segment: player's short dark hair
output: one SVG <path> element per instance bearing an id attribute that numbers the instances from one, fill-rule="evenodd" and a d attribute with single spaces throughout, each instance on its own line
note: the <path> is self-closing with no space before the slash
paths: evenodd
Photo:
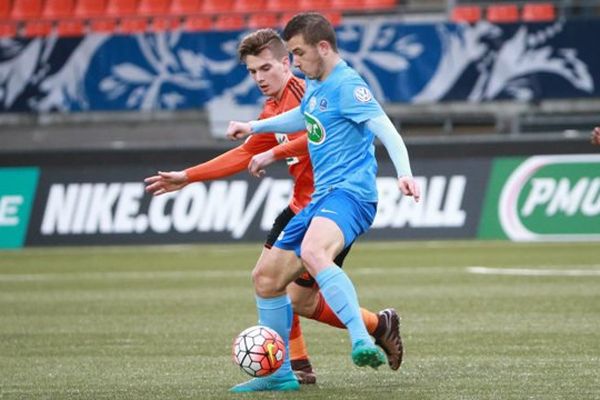
<path id="1" fill-rule="evenodd" d="M 245 36 L 240 43 L 238 50 L 238 56 L 241 61 L 244 62 L 247 56 L 250 55 L 256 56 L 266 48 L 270 49 L 273 54 L 276 58 L 282 58 L 288 55 L 288 52 L 280 35 L 274 29 L 260 29 Z"/>
<path id="2" fill-rule="evenodd" d="M 334 29 L 330 22 L 321 14 L 316 12 L 303 12 L 295 15 L 285 26 L 282 36 L 285 41 L 289 41 L 293 37 L 299 34 L 301 34 L 306 43 L 314 46 L 323 40 L 327 41 L 335 52 L 337 52 L 337 43 Z"/>

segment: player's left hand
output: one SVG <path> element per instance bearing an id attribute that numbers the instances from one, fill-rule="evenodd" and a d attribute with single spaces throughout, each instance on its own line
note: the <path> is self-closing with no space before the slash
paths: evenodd
<path id="1" fill-rule="evenodd" d="M 408 196 L 412 196 L 417 203 L 419 202 L 421 194 L 420 193 L 420 188 L 418 184 L 413 177 L 409 176 L 403 176 L 398 179 L 398 185 L 400 190 L 404 195 Z"/>
<path id="2" fill-rule="evenodd" d="M 264 168 L 269 165 L 275 161 L 274 151 L 271 149 L 261 153 L 257 154 L 253 156 L 248 166 L 249 173 L 254 176 L 259 178 L 265 175 L 266 172 Z"/>

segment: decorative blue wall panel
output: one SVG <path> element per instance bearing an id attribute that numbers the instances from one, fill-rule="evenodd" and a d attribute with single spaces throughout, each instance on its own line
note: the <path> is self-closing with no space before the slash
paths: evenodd
<path id="1" fill-rule="evenodd" d="M 600 97 L 600 56 L 595 41 L 600 35 L 600 20 L 557 22 L 549 24 L 522 24 L 494 25 L 484 21 L 475 25 L 435 24 L 400 24 L 389 17 L 364 22 L 348 21 L 337 30 L 341 55 L 366 78 L 379 100 L 387 102 L 426 103 L 452 100 L 483 101 L 502 99 L 534 100 L 556 98 Z M 256 104 L 261 96 L 236 56 L 237 43 L 246 32 L 196 33 L 173 32 L 130 36 L 92 34 L 80 39 L 39 38 L 30 40 L 0 39 L 0 110 L 5 112 L 24 111 L 37 112 L 58 111 L 62 112 L 108 110 L 164 110 L 206 107 L 223 109 L 223 104 L 231 108 Z"/>

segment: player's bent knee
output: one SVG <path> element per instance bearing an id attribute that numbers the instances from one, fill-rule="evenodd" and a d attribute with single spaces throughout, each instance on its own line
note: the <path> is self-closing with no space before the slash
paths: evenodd
<path id="1" fill-rule="evenodd" d="M 262 297 L 273 297 L 285 294 L 285 290 L 287 282 L 284 282 L 281 277 L 274 273 L 272 269 L 256 266 L 252 273 L 252 277 L 256 294 Z"/>

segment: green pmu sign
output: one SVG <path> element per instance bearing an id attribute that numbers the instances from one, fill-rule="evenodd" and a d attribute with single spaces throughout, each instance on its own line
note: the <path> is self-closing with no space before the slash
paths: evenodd
<path id="1" fill-rule="evenodd" d="M 519 241 L 600 240 L 600 155 L 558 155 L 536 156 L 525 159 L 495 159 L 490 185 L 486 197 L 485 212 L 480 224 L 480 237 L 496 238 L 503 237 Z"/>
<path id="2" fill-rule="evenodd" d="M 18 248 L 23 246 L 27 230 L 39 174 L 38 168 L 0 168 L 0 205 L 0 248 Z"/>

